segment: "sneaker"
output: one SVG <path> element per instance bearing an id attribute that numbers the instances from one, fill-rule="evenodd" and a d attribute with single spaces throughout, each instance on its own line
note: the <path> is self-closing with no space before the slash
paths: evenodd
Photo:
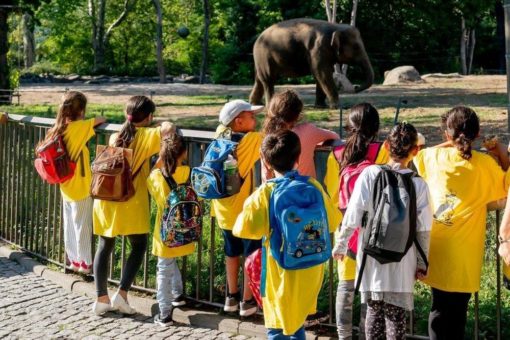
<path id="1" fill-rule="evenodd" d="M 109 304 L 97 301 L 95 301 L 92 307 L 92 310 L 94 314 L 99 316 L 111 311 L 112 311 L 116 310 Z"/>
<path id="2" fill-rule="evenodd" d="M 136 313 L 136 310 L 132 308 L 122 296 L 117 292 L 113 295 L 113 297 L 111 303 L 112 303 L 112 307 L 119 311 L 120 313 L 124 314 L 131 315 Z"/>
<path id="3" fill-rule="evenodd" d="M 92 265 L 87 265 L 83 262 L 82 262 L 79 267 L 78 272 L 82 274 L 89 274 L 91 273 Z"/>
<path id="4" fill-rule="evenodd" d="M 71 262 L 68 268 L 70 268 L 68 269 L 74 272 L 78 272 L 80 268 L 80 264 L 76 262 Z"/>
<path id="5" fill-rule="evenodd" d="M 238 310 L 239 306 L 238 298 L 238 294 L 234 294 L 232 295 L 228 294 L 225 300 L 224 311 L 227 312 L 235 312 Z"/>
<path id="6" fill-rule="evenodd" d="M 245 316 L 250 316 L 256 313 L 258 308 L 258 306 L 255 300 L 253 298 L 251 299 L 246 301 L 242 301 L 240 305 L 240 316 L 247 317 Z"/>
<path id="7" fill-rule="evenodd" d="M 183 294 L 180 294 L 180 295 L 173 299 L 171 303 L 172 303 L 172 306 L 177 307 L 182 306 L 186 304 L 186 301 Z"/>
<path id="8" fill-rule="evenodd" d="M 157 314 L 154 318 L 154 323 L 164 327 L 169 326 L 173 324 L 172 315 L 172 313 L 170 313 L 170 314 L 164 317 L 161 317 L 161 314 Z"/>

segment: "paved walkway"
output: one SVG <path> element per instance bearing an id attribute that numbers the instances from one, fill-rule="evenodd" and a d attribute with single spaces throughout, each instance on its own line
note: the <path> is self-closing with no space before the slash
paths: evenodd
<path id="1" fill-rule="evenodd" d="M 66 338 L 81 339 L 103 339 L 107 338 L 126 339 L 199 339 L 203 340 L 212 339 L 247 339 L 248 337 L 240 335 L 234 335 L 215 330 L 177 325 L 165 327 L 154 324 L 152 318 L 144 315 L 138 314 L 133 317 L 124 317 L 114 313 L 110 313 L 102 317 L 93 315 L 91 311 L 92 299 L 76 294 L 67 292 L 62 288 L 54 283 L 26 270 L 16 262 L 10 260 L 5 257 L 0 257 L 0 338 L 15 339 Z"/>

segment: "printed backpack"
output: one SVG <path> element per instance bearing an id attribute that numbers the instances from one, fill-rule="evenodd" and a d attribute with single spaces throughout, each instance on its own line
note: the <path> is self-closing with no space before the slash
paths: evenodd
<path id="1" fill-rule="evenodd" d="M 302 269 L 325 263 L 331 256 L 331 244 L 327 216 L 322 193 L 313 184 L 309 183 L 309 176 L 300 176 L 297 171 L 290 171 L 283 177 L 272 179 L 268 181 L 276 184 L 270 196 L 270 225 L 272 229 L 270 240 L 270 247 L 272 256 L 283 269 Z"/>
<path id="2" fill-rule="evenodd" d="M 162 242 L 167 246 L 171 248 L 182 246 L 194 242 L 198 241 L 201 235 L 202 223 L 202 213 L 200 204 L 196 193 L 188 182 L 178 185 L 173 178 L 174 177 L 164 177 L 171 190 L 169 195 L 166 200 L 166 206 L 163 212 L 160 228 L 160 234 Z"/>
<path id="3" fill-rule="evenodd" d="M 142 167 L 140 167 L 133 175 L 131 167 L 133 150 L 126 148 L 102 145 L 98 145 L 96 149 L 96 157 L 91 166 L 92 173 L 91 192 L 91 197 L 96 199 L 121 202 L 129 200 L 135 193 L 133 182 Z"/>
<path id="4" fill-rule="evenodd" d="M 368 210 L 363 219 L 363 233 L 361 246 L 363 250 L 363 257 L 357 277 L 356 292 L 359 289 L 367 256 L 370 256 L 382 264 L 400 262 L 414 243 L 418 252 L 428 268 L 427 258 L 416 238 L 416 221 L 417 215 L 415 187 L 413 181 L 413 177 L 417 176 L 414 172 L 402 173 L 393 170 L 388 166 L 380 166 L 381 170 L 377 175 L 374 181 L 372 194 L 368 204 Z"/>
<path id="5" fill-rule="evenodd" d="M 50 184 L 58 184 L 63 183 L 72 178 L 74 175 L 76 163 L 72 161 L 68 153 L 62 136 L 59 135 L 45 141 L 36 148 L 36 154 L 37 156 L 34 162 L 35 169 L 43 180 Z M 84 176 L 84 171 L 82 154 L 80 153 L 82 176 Z"/>
<path id="6" fill-rule="evenodd" d="M 204 199 L 215 199 L 227 197 L 234 195 L 239 191 L 241 185 L 237 185 L 237 191 L 227 191 L 226 175 L 224 169 L 224 162 L 231 158 L 237 159 L 236 154 L 237 147 L 244 134 L 236 133 L 228 133 L 228 134 L 212 141 L 205 153 L 204 158 L 200 166 L 192 169 L 191 176 L 191 183 L 198 196 Z M 240 184 L 243 180 L 239 177 L 238 180 Z M 237 171 L 237 176 L 239 176 Z"/>
<path id="7" fill-rule="evenodd" d="M 354 186 L 358 177 L 365 168 L 371 165 L 375 164 L 377 157 L 382 146 L 382 143 L 374 142 L 369 144 L 365 160 L 355 164 L 351 164 L 341 169 L 340 173 L 339 196 L 339 208 L 344 214 L 347 208 L 347 205 L 354 189 Z M 351 237 L 348 242 L 348 250 L 347 255 L 354 260 L 356 258 L 359 232 L 359 228 L 357 228 Z M 341 164 L 343 159 L 343 153 L 345 149 L 345 145 L 340 145 L 333 150 L 334 155 L 339 164 Z"/>

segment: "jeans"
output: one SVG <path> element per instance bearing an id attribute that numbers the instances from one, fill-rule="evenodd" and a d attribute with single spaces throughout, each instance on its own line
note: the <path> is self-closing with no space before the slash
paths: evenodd
<path id="1" fill-rule="evenodd" d="M 352 328 L 354 293 L 354 280 L 340 280 L 337 287 L 336 306 L 336 320 L 338 335 L 339 339 L 343 339 L 348 340 L 352 339 L 353 331 L 352 333 Z M 365 339 L 365 326 L 366 304 L 361 304 L 361 310 L 358 339 Z"/>
<path id="2" fill-rule="evenodd" d="M 286 339 L 293 340 L 305 340 L 306 336 L 305 333 L 304 326 L 300 328 L 292 335 L 287 336 L 283 334 L 283 330 L 281 329 L 275 329 L 269 328 L 267 331 L 267 336 L 268 340 L 288 340 Z"/>
<path id="3" fill-rule="evenodd" d="M 177 264 L 176 258 L 170 258 L 158 257 L 157 272 L 157 298 L 161 315 L 165 316 L 169 314 L 172 308 L 172 300 L 174 299 L 183 293 L 183 286 L 181 274 Z"/>

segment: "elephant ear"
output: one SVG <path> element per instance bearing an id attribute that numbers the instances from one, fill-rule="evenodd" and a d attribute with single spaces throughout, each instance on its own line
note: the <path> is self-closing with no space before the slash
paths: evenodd
<path id="1" fill-rule="evenodd" d="M 337 30 L 332 33 L 331 39 L 331 45 L 333 50 L 336 54 L 338 58 L 344 61 L 347 61 L 351 59 L 353 55 L 353 48 L 352 43 L 349 37 L 349 32 L 345 30 Z"/>

